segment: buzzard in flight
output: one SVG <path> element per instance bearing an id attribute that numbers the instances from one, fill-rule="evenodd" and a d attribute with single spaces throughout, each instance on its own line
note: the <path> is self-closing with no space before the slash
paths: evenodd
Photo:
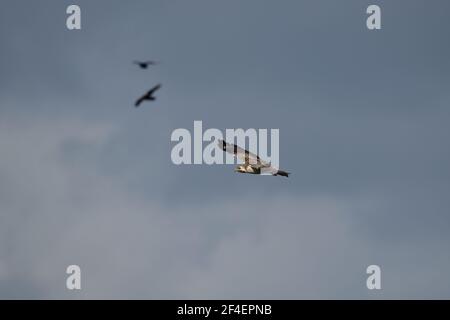
<path id="1" fill-rule="evenodd" d="M 237 158 L 243 161 L 245 164 L 239 165 L 235 168 L 235 172 L 244 173 L 265 175 L 280 176 L 288 177 L 290 173 L 278 169 L 274 167 L 269 163 L 260 159 L 260 157 L 236 145 L 228 143 L 222 140 L 219 140 L 219 146 L 222 150 L 232 154 Z"/>

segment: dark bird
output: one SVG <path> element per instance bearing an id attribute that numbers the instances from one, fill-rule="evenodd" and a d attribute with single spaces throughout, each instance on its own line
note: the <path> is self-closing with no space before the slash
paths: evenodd
<path id="1" fill-rule="evenodd" d="M 154 61 L 134 61 L 133 63 L 137 65 L 142 69 L 146 69 L 151 65 L 155 65 L 158 63 Z"/>
<path id="2" fill-rule="evenodd" d="M 145 94 L 138 99 L 135 103 L 135 107 L 139 107 L 139 106 L 144 100 L 152 101 L 156 100 L 156 96 L 155 98 L 153 95 L 157 90 L 161 88 L 161 84 L 158 84 L 151 89 Z"/>

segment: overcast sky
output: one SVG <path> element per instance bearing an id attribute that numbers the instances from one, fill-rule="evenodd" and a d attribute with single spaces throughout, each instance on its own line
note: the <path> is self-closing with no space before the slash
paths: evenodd
<path id="1" fill-rule="evenodd" d="M 247 0 L 70 1 L 44 0 L 38 1 L 2 0 L 0 6 L 0 298 L 205 298 L 363 298 L 450 298 L 450 143 L 450 80 L 450 1 L 281 0 L 275 1 Z M 177 128 L 193 129 L 194 120 L 202 120 L 204 128 L 276 128 L 280 130 L 280 166 L 293 174 L 289 177 L 264 177 L 234 173 L 232 165 L 173 165 L 170 158 L 172 131 Z M 82 9 L 82 31 L 66 30 L 66 6 L 76 2 Z M 67 265 L 78 264 L 82 271 L 82 290 L 75 292 L 65 289 Z M 382 8 L 382 30 L 370 31 L 366 28 L 366 7 L 374 3 Z M 382 267 L 382 291 L 366 289 L 366 267 L 374 263 Z M 160 81 L 163 85 L 156 102 L 135 109 L 132 104 L 139 95 Z M 141 71 L 130 62 L 137 59 L 155 59 L 162 64 Z"/>

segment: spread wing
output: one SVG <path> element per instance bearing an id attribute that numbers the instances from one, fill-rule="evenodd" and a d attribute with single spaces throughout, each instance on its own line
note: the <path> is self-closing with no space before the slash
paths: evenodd
<path id="1" fill-rule="evenodd" d="M 260 159 L 260 157 L 234 144 L 231 144 L 226 142 L 222 140 L 219 140 L 219 146 L 222 150 L 232 154 L 239 159 L 243 161 L 244 161 L 245 164 L 249 164 L 256 165 L 263 167 L 270 166 L 270 164 Z"/>
<path id="2" fill-rule="evenodd" d="M 157 84 L 157 85 L 152 88 L 152 89 L 148 91 L 147 95 L 150 96 L 159 89 L 160 89 L 162 85 L 161 84 Z"/>
<path id="3" fill-rule="evenodd" d="M 145 95 L 141 97 L 135 102 L 135 107 L 139 107 L 140 104 L 145 100 L 146 100 L 147 95 Z"/>

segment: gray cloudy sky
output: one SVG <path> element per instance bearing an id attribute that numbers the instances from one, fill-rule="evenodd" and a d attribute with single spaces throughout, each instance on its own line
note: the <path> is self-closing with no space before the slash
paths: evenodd
<path id="1" fill-rule="evenodd" d="M 0 298 L 450 298 L 450 173 L 449 124 L 450 80 L 450 1 L 261 0 L 50 1 L 2 0 L 0 14 Z M 232 166 L 174 166 L 170 159 L 170 133 L 177 128 L 193 128 L 193 120 L 202 120 L 205 128 L 280 128 L 280 166 L 293 173 L 289 179 L 235 174 Z M 72 292 L 65 290 L 66 266 L 77 263 L 82 269 L 82 291 Z M 67 31 L 65 8 L 74 2 L 82 7 L 82 31 Z M 376 3 L 382 7 L 382 31 L 368 31 L 365 25 L 367 5 Z M 163 85 L 154 104 L 135 109 L 131 106 L 138 95 L 160 81 Z M 372 263 L 382 267 L 382 291 L 367 291 L 365 269 Z M 132 59 L 157 59 L 163 63 L 144 72 L 131 65 Z"/>

